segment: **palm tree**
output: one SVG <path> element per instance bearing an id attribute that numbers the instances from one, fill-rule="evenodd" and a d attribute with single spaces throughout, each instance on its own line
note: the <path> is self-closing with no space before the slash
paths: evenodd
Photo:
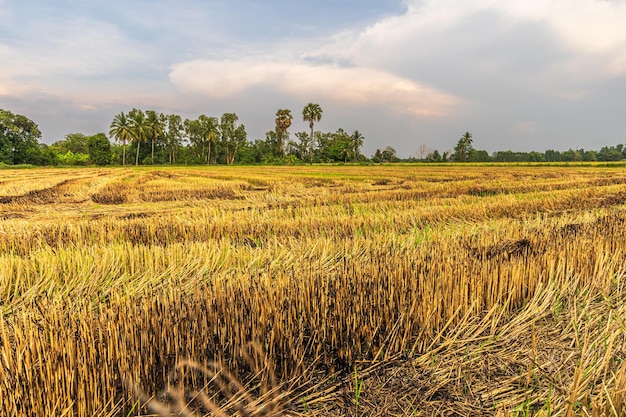
<path id="1" fill-rule="evenodd" d="M 345 145 L 340 151 L 340 156 L 341 154 L 344 158 L 344 163 L 347 163 L 347 160 L 352 151 L 351 147 L 349 143 L 346 143 L 346 147 Z"/>
<path id="2" fill-rule="evenodd" d="M 303 110 L 303 120 L 308 121 L 311 130 L 310 151 L 310 165 L 313 161 L 313 155 L 314 133 L 314 123 L 319 122 L 321 119 L 323 110 L 321 108 L 319 104 L 313 103 L 308 103 Z"/>
<path id="3" fill-rule="evenodd" d="M 134 109 L 129 113 L 130 118 L 131 134 L 133 139 L 137 141 L 136 164 L 138 167 L 139 156 L 140 144 L 145 141 L 149 134 L 151 128 L 145 115 L 143 111 Z"/>
<path id="4" fill-rule="evenodd" d="M 216 144 L 218 136 L 219 120 L 215 117 L 209 117 L 205 115 L 200 115 L 198 119 L 200 123 L 200 128 L 202 132 L 202 135 L 208 146 L 207 160 L 207 164 L 210 164 L 211 148 L 211 144 Z"/>
<path id="5" fill-rule="evenodd" d="M 126 116 L 122 111 L 121 113 L 115 116 L 110 126 L 109 135 L 122 144 L 123 148 L 123 166 L 125 166 L 126 151 L 125 149 L 127 141 L 130 141 L 132 138 L 132 133 L 130 120 Z"/>
<path id="6" fill-rule="evenodd" d="M 151 162 L 154 166 L 154 154 L 155 140 L 163 135 L 164 129 L 164 125 L 161 117 L 153 110 L 149 110 L 145 112 L 146 116 L 146 121 L 149 126 L 148 137 L 150 137 L 152 143 L 151 156 Z"/>
<path id="7" fill-rule="evenodd" d="M 279 140 L 279 145 L 281 156 L 284 162 L 285 151 L 284 148 L 285 136 L 286 130 L 290 127 L 292 123 L 293 117 L 290 110 L 286 109 L 279 109 L 276 114 L 275 124 L 277 128 L 281 133 Z"/>
<path id="8" fill-rule="evenodd" d="M 358 160 L 359 152 L 360 147 L 363 145 L 364 139 L 363 135 L 357 130 L 355 130 L 351 138 L 354 154 L 354 160 L 355 164 Z"/>

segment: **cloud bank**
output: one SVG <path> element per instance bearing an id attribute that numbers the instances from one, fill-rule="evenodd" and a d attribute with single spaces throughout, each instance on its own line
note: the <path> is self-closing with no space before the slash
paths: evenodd
<path id="1" fill-rule="evenodd" d="M 467 129 L 474 134 L 476 146 L 492 151 L 510 148 L 522 150 L 577 147 L 589 148 L 623 142 L 623 98 L 626 91 L 626 0 L 529 0 L 522 2 L 487 0 L 409 0 L 389 14 L 377 9 L 378 19 L 367 13 L 367 25 L 352 20 L 338 30 L 354 3 L 341 2 L 343 17 L 324 27 L 321 11 L 312 25 L 311 18 L 290 5 L 288 29 L 281 31 L 280 19 L 272 16 L 272 29 L 261 34 L 264 9 L 244 0 L 216 1 L 210 7 L 201 2 L 182 0 L 175 9 L 159 0 L 120 7 L 120 2 L 80 5 L 62 0 L 53 7 L 41 1 L 38 8 L 0 0 L 0 60 L 11 65 L 0 66 L 0 99 L 38 121 L 46 138 L 56 139 L 75 130 L 76 113 L 105 132 L 114 113 L 137 106 L 193 116 L 206 112 L 234 111 L 245 116 L 250 138 L 261 138 L 273 125 L 272 113 L 278 108 L 302 106 L 311 100 L 325 107 L 324 129 L 358 129 L 366 135 L 366 153 L 391 144 L 403 155 L 410 155 L 422 142 L 435 149 L 450 149 Z M 324 3 L 325 13 L 333 13 L 335 2 Z M 57 107 L 54 117 L 44 107 Z M 97 119 L 110 112 L 108 120 Z"/>
<path id="2" fill-rule="evenodd" d="M 369 105 L 373 103 L 393 109 L 398 112 L 421 117 L 444 116 L 458 101 L 455 97 L 417 83 L 409 79 L 400 77 L 380 70 L 364 67 L 343 67 L 331 64 L 315 65 L 298 62 L 264 62 L 258 59 L 243 59 L 239 61 L 221 61 L 199 60 L 182 63 L 175 66 L 170 75 L 170 80 L 182 90 L 188 93 L 204 94 L 214 98 L 223 98 L 234 95 L 240 95 L 247 90 L 258 86 L 262 86 L 302 100 L 333 101 L 352 106 Z"/>

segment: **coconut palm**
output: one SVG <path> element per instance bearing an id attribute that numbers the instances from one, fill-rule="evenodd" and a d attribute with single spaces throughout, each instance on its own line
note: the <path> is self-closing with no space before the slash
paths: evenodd
<path id="1" fill-rule="evenodd" d="M 152 144 L 151 153 L 151 163 L 154 164 L 154 154 L 155 140 L 163 136 L 164 128 L 164 124 L 162 118 L 153 110 L 149 110 L 145 112 L 146 117 L 146 121 L 149 126 L 149 130 L 147 135 L 151 140 Z"/>
<path id="2" fill-rule="evenodd" d="M 126 152 L 126 143 L 132 139 L 132 134 L 130 121 L 125 114 L 122 112 L 115 116 L 110 126 L 109 135 L 114 138 L 117 142 L 121 143 L 123 147 L 123 166 L 125 166 Z"/>
<path id="3" fill-rule="evenodd" d="M 131 134 L 133 139 L 137 141 L 136 164 L 138 166 L 139 158 L 139 152 L 141 143 L 145 141 L 149 135 L 151 128 L 145 115 L 143 111 L 134 109 L 129 113 L 130 118 Z"/>
<path id="4" fill-rule="evenodd" d="M 292 124 L 293 117 L 290 110 L 286 109 L 279 109 L 276 114 L 276 117 L 275 121 L 277 129 L 281 132 L 279 139 L 279 145 L 281 156 L 284 161 L 285 151 L 285 134 L 287 130 Z"/>
<path id="5" fill-rule="evenodd" d="M 347 145 L 340 150 L 340 155 L 343 156 L 344 160 L 344 163 L 346 163 L 348 158 L 352 152 L 351 145 L 348 143 L 345 144 Z"/>
<path id="6" fill-rule="evenodd" d="M 312 164 L 313 160 L 314 129 L 314 124 L 321 120 L 323 110 L 321 108 L 319 104 L 313 103 L 308 103 L 303 110 L 303 120 L 309 122 L 309 126 L 311 130 L 310 151 L 310 164 Z"/>
<path id="7" fill-rule="evenodd" d="M 361 146 L 363 145 L 364 139 L 363 135 L 357 130 L 355 130 L 351 138 L 352 145 L 353 147 L 354 156 L 354 160 L 355 164 L 358 160 L 359 152 Z"/>
<path id="8" fill-rule="evenodd" d="M 217 141 L 219 130 L 219 120 L 215 117 L 209 117 L 205 115 L 200 115 L 198 119 L 200 126 L 201 133 L 208 146 L 208 149 L 206 163 L 210 164 L 211 149 L 211 145 L 217 143 Z"/>

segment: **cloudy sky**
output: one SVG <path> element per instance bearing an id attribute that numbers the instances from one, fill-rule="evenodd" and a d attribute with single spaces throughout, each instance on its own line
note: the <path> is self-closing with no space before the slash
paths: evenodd
<path id="1" fill-rule="evenodd" d="M 25 115 L 38 123 L 47 144 L 74 132 L 92 134 L 108 130 L 114 114 L 137 107 L 194 118 L 201 114 L 215 116 L 234 111 L 247 128 L 249 139 L 261 139 L 273 126 L 276 109 L 289 107 L 295 116 L 290 132 L 309 130 L 300 113 L 307 102 L 318 102 L 325 112 L 318 128 L 324 131 L 359 130 L 365 135 L 365 155 L 390 144 L 404 157 L 414 154 L 421 143 L 441 151 L 452 148 L 466 130 L 473 134 L 475 148 L 489 150 L 593 149 L 626 142 L 626 0 L 257 0 L 0 0 L 0 107 Z"/>

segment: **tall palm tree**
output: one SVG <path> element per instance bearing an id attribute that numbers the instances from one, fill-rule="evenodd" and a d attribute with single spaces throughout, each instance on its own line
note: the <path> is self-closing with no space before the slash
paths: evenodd
<path id="1" fill-rule="evenodd" d="M 311 130 L 310 151 L 310 164 L 312 164 L 313 160 L 314 129 L 314 124 L 321 120 L 323 110 L 321 108 L 319 104 L 313 103 L 308 103 L 303 110 L 303 120 L 309 122 L 309 126 Z"/>
<path id="2" fill-rule="evenodd" d="M 109 135 L 122 144 L 123 148 L 123 166 L 125 166 L 126 152 L 126 143 L 132 139 L 132 134 L 130 121 L 125 114 L 122 112 L 115 116 L 110 126 Z"/>
<path id="3" fill-rule="evenodd" d="M 155 142 L 158 138 L 163 136 L 164 128 L 164 124 L 162 118 L 153 110 L 149 110 L 145 112 L 146 117 L 146 121 L 149 126 L 148 136 L 151 140 L 152 144 L 151 155 L 151 162 L 154 166 L 154 154 Z"/>
<path id="4" fill-rule="evenodd" d="M 202 135 L 208 146 L 208 149 L 206 163 L 210 164 L 211 149 L 211 145 L 217 143 L 217 141 L 219 130 L 219 120 L 215 117 L 209 117 L 205 115 L 200 115 L 198 119 L 200 123 L 200 128 L 202 132 Z"/>
<path id="5" fill-rule="evenodd" d="M 132 138 L 137 141 L 136 164 L 138 167 L 139 156 L 140 144 L 146 140 L 149 134 L 151 128 L 145 115 L 143 111 L 134 109 L 130 113 L 129 111 L 131 130 Z"/>
<path id="6" fill-rule="evenodd" d="M 364 139 L 363 135 L 357 130 L 355 130 L 351 138 L 352 143 L 353 147 L 354 156 L 354 160 L 355 164 L 358 160 L 359 152 L 361 146 L 363 145 Z"/>
<path id="7" fill-rule="evenodd" d="M 284 162 L 285 150 L 285 134 L 287 130 L 292 124 L 293 117 L 290 110 L 286 109 L 279 109 L 276 114 L 275 124 L 277 128 L 281 133 L 279 140 L 279 145 L 281 156 Z"/>

